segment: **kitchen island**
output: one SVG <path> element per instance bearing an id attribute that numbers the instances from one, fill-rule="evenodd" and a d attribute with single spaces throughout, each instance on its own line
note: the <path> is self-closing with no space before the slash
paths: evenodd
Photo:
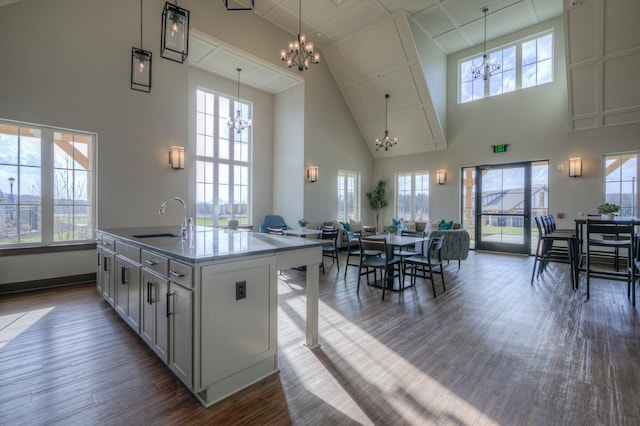
<path id="1" fill-rule="evenodd" d="M 318 347 L 318 301 L 319 267 L 322 257 L 321 242 L 317 240 L 213 228 L 198 228 L 191 238 L 183 240 L 176 229 L 164 227 L 104 229 L 97 231 L 98 262 L 97 289 L 116 311 L 204 405 L 208 406 L 277 371 L 277 270 L 306 265 L 307 311 L 305 345 L 311 348 Z"/>

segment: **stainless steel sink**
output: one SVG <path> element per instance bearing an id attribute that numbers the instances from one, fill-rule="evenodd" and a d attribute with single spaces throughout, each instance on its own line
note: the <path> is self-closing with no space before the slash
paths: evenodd
<path id="1" fill-rule="evenodd" d="M 155 233 L 153 234 L 145 234 L 131 235 L 135 238 L 141 239 L 152 238 L 168 238 L 166 237 L 172 238 L 176 238 L 181 236 L 179 234 L 167 233 Z"/>

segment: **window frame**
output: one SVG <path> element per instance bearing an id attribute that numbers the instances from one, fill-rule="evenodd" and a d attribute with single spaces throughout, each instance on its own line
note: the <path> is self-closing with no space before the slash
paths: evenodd
<path id="1" fill-rule="evenodd" d="M 394 200 L 394 217 L 398 219 L 402 219 L 406 221 L 429 221 L 430 195 L 430 189 L 431 183 L 430 181 L 431 175 L 428 169 L 422 170 L 399 172 L 395 172 L 395 188 L 396 188 Z M 399 179 L 406 176 L 410 177 L 410 205 L 409 207 L 410 215 L 409 219 L 399 212 L 399 207 L 400 203 L 399 199 L 400 195 L 399 185 Z M 423 176 L 422 181 L 426 183 L 426 203 L 427 205 L 426 212 L 421 210 L 421 215 L 417 218 L 416 200 L 417 196 L 416 181 L 417 176 Z M 425 188 L 421 188 L 423 192 Z M 408 191 L 402 191 L 405 193 Z"/>
<path id="2" fill-rule="evenodd" d="M 640 155 L 640 151 L 633 151 L 629 152 L 603 154 L 603 172 L 604 198 L 605 202 L 619 205 L 621 207 L 620 216 L 637 217 L 638 211 L 638 174 L 640 166 L 638 160 Z M 635 175 L 628 179 L 624 179 L 623 175 L 622 164 L 618 165 L 615 170 L 619 170 L 619 179 L 609 179 L 610 174 L 607 173 L 607 164 L 609 159 L 621 161 L 623 156 L 634 156 L 636 164 L 635 171 Z M 624 193 L 622 188 L 625 183 L 631 183 L 631 207 L 622 202 Z M 609 194 L 607 190 L 609 185 L 618 183 L 618 188 L 617 197 L 613 194 Z"/>
<path id="3" fill-rule="evenodd" d="M 200 85 L 195 88 L 194 111 L 194 159 L 195 169 L 193 185 L 195 194 L 194 199 L 196 224 L 200 226 L 215 227 L 226 226 L 232 217 L 239 220 L 240 225 L 249 225 L 252 217 L 253 203 L 253 186 L 252 182 L 253 170 L 253 135 L 251 127 L 245 128 L 238 139 L 236 131 L 228 127 L 227 123 L 230 117 L 235 117 L 235 112 L 239 107 L 245 120 L 251 120 L 253 115 L 253 103 Z M 246 208 L 241 207 L 241 213 L 230 212 L 219 203 L 221 195 L 221 170 L 227 169 L 226 180 L 226 205 L 246 204 Z M 201 110 L 199 103 L 199 92 L 213 97 L 212 103 L 213 111 Z M 213 122 L 202 124 L 206 132 L 210 129 L 211 133 L 200 133 L 199 126 L 200 114 Z M 202 196 L 210 193 L 204 189 L 210 185 L 211 204 L 201 205 Z M 206 149 L 205 153 L 200 152 L 200 137 L 204 138 L 202 148 Z M 227 111 L 220 111 L 221 103 L 227 104 Z M 226 149 L 221 151 L 223 139 L 227 144 Z M 236 159 L 239 154 L 242 159 Z M 210 149 L 212 154 L 208 155 Z"/>
<path id="4" fill-rule="evenodd" d="M 336 192 L 337 200 L 337 220 L 339 221 L 348 222 L 350 219 L 358 221 L 361 220 L 361 172 L 339 169 L 337 175 L 336 186 L 337 194 Z M 346 205 L 346 201 L 343 209 L 344 213 L 341 217 L 341 204 L 340 197 L 342 196 L 344 200 L 348 200 L 349 196 L 349 189 L 347 184 L 346 186 L 346 182 L 349 178 L 355 180 L 355 187 L 353 190 L 353 199 L 355 203 L 355 213 L 353 213 L 351 218 Z"/>
<path id="5" fill-rule="evenodd" d="M 554 82 L 555 80 L 555 29 L 551 28 L 527 37 L 519 39 L 487 51 L 486 53 L 489 58 L 498 53 L 503 54 L 507 49 L 515 48 L 515 86 L 513 90 L 505 91 L 501 89 L 499 93 L 491 94 L 491 77 L 485 79 L 464 79 L 462 69 L 469 61 L 472 65 L 478 60 L 482 59 L 483 53 L 478 53 L 459 59 L 457 69 L 458 80 L 457 89 L 458 93 L 457 100 L 458 105 L 472 102 L 477 100 L 499 96 L 504 94 L 535 87 Z M 551 57 L 523 65 L 523 45 L 532 41 L 537 41 L 550 35 L 551 37 Z M 551 77 L 549 81 L 529 86 L 523 87 L 523 66 L 536 64 L 548 60 L 550 61 L 551 73 Z M 469 99 L 463 101 L 463 84 L 472 84 L 472 91 Z M 483 85 L 483 92 L 482 96 L 475 97 L 475 81 L 479 85 Z M 500 72 L 502 76 L 503 71 L 501 66 Z M 536 71 L 536 81 L 537 79 L 538 71 Z M 504 80 L 502 84 L 504 89 Z"/>
<path id="6" fill-rule="evenodd" d="M 97 226 L 97 166 L 96 162 L 98 139 L 98 133 L 4 119 L 0 119 L 0 126 L 16 127 L 19 134 L 22 129 L 37 130 L 40 134 L 39 144 L 40 148 L 39 156 L 40 162 L 39 166 L 21 164 L 20 158 L 14 163 L 0 161 L 0 166 L 14 167 L 18 170 L 23 167 L 39 168 L 39 183 L 40 187 L 39 204 L 18 202 L 14 204 L 20 212 L 22 206 L 39 206 L 40 212 L 40 225 L 39 241 L 20 242 L 0 244 L 0 250 L 37 248 L 46 247 L 78 246 L 89 243 L 95 243 L 95 234 Z M 88 161 L 87 169 L 77 168 L 76 164 L 81 160 L 72 160 L 65 168 L 56 163 L 57 154 L 57 134 L 70 135 L 73 140 L 71 144 L 75 144 L 75 137 L 87 139 L 87 153 L 83 158 Z M 59 238 L 55 235 L 63 231 L 57 228 L 56 213 L 61 206 L 71 207 L 71 238 Z M 71 174 L 71 183 L 65 179 L 65 185 L 72 185 L 72 190 L 67 186 L 65 192 L 74 194 L 72 200 L 62 204 L 56 197 L 56 183 L 61 170 L 67 175 Z M 79 186 L 78 181 L 86 181 L 86 205 L 82 207 L 82 198 L 77 199 L 75 194 Z M 81 220 L 78 220 L 77 209 L 82 210 L 86 209 L 86 225 L 79 238 Z M 16 190 L 18 199 L 20 199 L 20 183 L 18 178 Z M 76 179 L 80 172 L 86 175 L 86 179 Z M 72 149 L 72 155 L 82 151 Z M 23 233 L 17 232 L 17 238 L 21 237 Z M 20 146 L 16 154 L 20 157 Z M 22 224 L 18 222 L 21 229 Z"/>

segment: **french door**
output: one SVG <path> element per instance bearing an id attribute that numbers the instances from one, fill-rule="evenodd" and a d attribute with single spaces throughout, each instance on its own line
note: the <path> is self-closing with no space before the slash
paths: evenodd
<path id="1" fill-rule="evenodd" d="M 476 178 L 475 199 L 475 248 L 479 250 L 497 251 L 515 253 L 530 254 L 531 242 L 531 162 L 476 166 L 475 174 Z"/>

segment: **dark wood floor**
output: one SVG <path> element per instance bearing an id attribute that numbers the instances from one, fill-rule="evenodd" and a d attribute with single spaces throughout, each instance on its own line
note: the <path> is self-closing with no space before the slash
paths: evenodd
<path id="1" fill-rule="evenodd" d="M 305 314 L 304 273 L 287 269 L 279 278 L 279 354 L 280 372 L 205 410 L 103 300 L 95 292 L 94 286 L 84 285 L 0 297 L 0 425 L 43 424 L 87 425 L 98 424 L 130 425 L 149 424 L 453 424 L 464 425 L 491 424 L 521 425 L 572 424 L 640 424 L 640 319 L 626 296 L 626 283 L 593 280 L 591 300 L 585 303 L 583 291 L 572 292 L 566 265 L 553 265 L 533 286 L 529 285 L 532 258 L 472 252 L 459 271 L 453 263 L 446 270 L 447 290 L 435 299 L 424 282 L 402 294 L 391 293 L 381 302 L 379 289 L 365 286 L 356 297 L 355 267 L 345 281 L 333 265 L 321 279 L 320 320 L 321 348 L 313 351 L 303 347 Z"/>

